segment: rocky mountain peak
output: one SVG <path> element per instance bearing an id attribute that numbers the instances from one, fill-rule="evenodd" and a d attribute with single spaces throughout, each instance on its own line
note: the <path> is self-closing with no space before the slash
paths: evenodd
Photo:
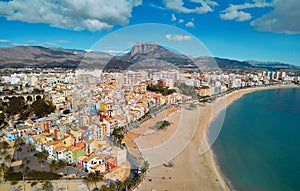
<path id="1" fill-rule="evenodd" d="M 131 56 L 134 56 L 138 54 L 148 54 L 152 52 L 160 51 L 161 50 L 165 50 L 164 48 L 160 46 L 153 42 L 148 42 L 146 43 L 136 43 L 131 50 L 130 53 Z"/>

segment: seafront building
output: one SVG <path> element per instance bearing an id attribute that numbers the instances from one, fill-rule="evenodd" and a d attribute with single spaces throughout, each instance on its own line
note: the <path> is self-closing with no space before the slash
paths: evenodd
<path id="1" fill-rule="evenodd" d="M 122 73 L 105 73 L 101 71 L 91 72 L 70 70 L 63 73 L 50 72 L 46 73 L 21 73 L 2 76 L 0 89 L 1 93 L 0 97 L 3 102 L 9 101 L 9 96 L 19 96 L 26 95 L 25 99 L 30 104 L 36 99 L 49 99 L 54 104 L 56 112 L 40 119 L 33 116 L 29 120 L 13 122 L 5 132 L 7 141 L 13 141 L 18 137 L 23 138 L 27 144 L 33 144 L 36 151 L 45 151 L 49 152 L 48 161 L 57 160 L 63 160 L 67 163 L 87 172 L 99 171 L 104 173 L 110 171 L 126 162 L 126 150 L 109 144 L 105 141 L 107 137 L 112 136 L 114 130 L 123 127 L 128 127 L 144 117 L 154 108 L 166 105 L 175 105 L 187 100 L 192 99 L 192 95 L 184 95 L 178 87 L 183 84 L 194 88 L 199 97 L 207 97 L 226 92 L 231 89 L 253 86 L 261 86 L 276 82 L 285 83 L 299 82 L 300 77 L 290 76 L 284 71 L 265 71 L 253 73 L 231 73 L 218 71 L 212 72 L 200 72 L 184 73 L 174 70 L 160 72 L 156 71 L 126 71 Z M 157 91 L 148 91 L 149 85 L 167 89 L 174 89 L 175 91 L 167 94 Z"/>

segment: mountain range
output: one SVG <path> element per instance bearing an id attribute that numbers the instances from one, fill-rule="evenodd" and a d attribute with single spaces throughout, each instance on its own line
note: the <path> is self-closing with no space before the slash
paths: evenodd
<path id="1" fill-rule="evenodd" d="M 192 69 L 197 68 L 203 70 L 215 69 L 219 68 L 223 70 L 237 69 L 250 70 L 259 69 L 278 70 L 282 69 L 289 70 L 300 70 L 299 66 L 276 62 L 262 62 L 250 60 L 246 61 L 241 61 L 215 57 L 204 56 L 195 58 L 181 54 L 163 47 L 153 42 L 147 43 L 136 43 L 129 52 L 122 55 L 114 56 L 103 52 L 66 49 L 59 48 L 59 49 L 48 48 L 37 46 L 20 46 L 9 48 L 0 48 L 0 68 L 20 68 L 24 67 L 37 68 L 51 68 L 55 67 L 62 68 L 99 68 L 110 71 L 113 70 L 124 70 L 130 67 L 140 68 L 147 67 L 155 67 L 170 66 L 179 68 Z"/>

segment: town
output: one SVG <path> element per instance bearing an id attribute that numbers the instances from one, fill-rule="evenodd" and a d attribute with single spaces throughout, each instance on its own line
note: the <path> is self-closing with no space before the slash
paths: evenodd
<path id="1" fill-rule="evenodd" d="M 103 176 L 101 180 L 125 181 L 130 177 L 135 177 L 148 169 L 145 159 L 132 156 L 126 149 L 126 145 L 123 141 L 124 136 L 131 128 L 138 128 L 140 124 L 166 108 L 178 106 L 188 103 L 211 102 L 216 97 L 237 89 L 255 87 L 260 86 L 298 84 L 300 80 L 300 76 L 296 76 L 292 72 L 280 71 L 233 72 L 216 70 L 207 72 L 174 70 L 174 69 L 161 71 L 151 70 L 130 70 L 122 72 L 105 72 L 101 70 L 74 69 L 39 69 L 22 68 L 18 69 L 7 69 L 1 74 L 0 99 L 1 154 L 0 158 L 2 173 L 1 180 L 30 180 L 30 171 L 52 171 L 63 174 L 57 178 L 86 178 L 89 174 L 100 172 Z M 17 173 L 19 178 L 15 179 Z M 68 169 L 63 171 L 58 169 Z"/>

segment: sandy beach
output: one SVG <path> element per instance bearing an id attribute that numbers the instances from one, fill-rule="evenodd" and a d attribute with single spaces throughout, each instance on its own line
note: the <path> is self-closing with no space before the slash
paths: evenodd
<path id="1" fill-rule="evenodd" d="M 262 87 L 245 89 L 236 91 L 219 98 L 212 103 L 208 103 L 192 110 L 188 110 L 183 108 L 172 113 L 165 113 L 157 116 L 155 120 L 161 120 L 166 119 L 173 124 L 164 131 L 157 131 L 149 133 L 149 130 L 145 127 L 131 131 L 136 135 L 131 140 L 134 147 L 140 148 L 140 155 L 150 162 L 151 167 L 146 178 L 139 186 L 136 190 L 140 190 L 144 191 L 151 190 L 162 191 L 169 190 L 203 190 L 208 191 L 231 190 L 213 156 L 206 138 L 206 134 L 209 125 L 220 113 L 225 114 L 226 107 L 244 95 L 259 90 L 263 90 L 279 88 L 295 87 L 293 86 L 274 86 L 270 87 Z M 166 167 L 162 165 L 165 161 L 170 161 L 174 163 L 175 167 Z M 148 127 L 154 125 L 148 122 Z"/>

